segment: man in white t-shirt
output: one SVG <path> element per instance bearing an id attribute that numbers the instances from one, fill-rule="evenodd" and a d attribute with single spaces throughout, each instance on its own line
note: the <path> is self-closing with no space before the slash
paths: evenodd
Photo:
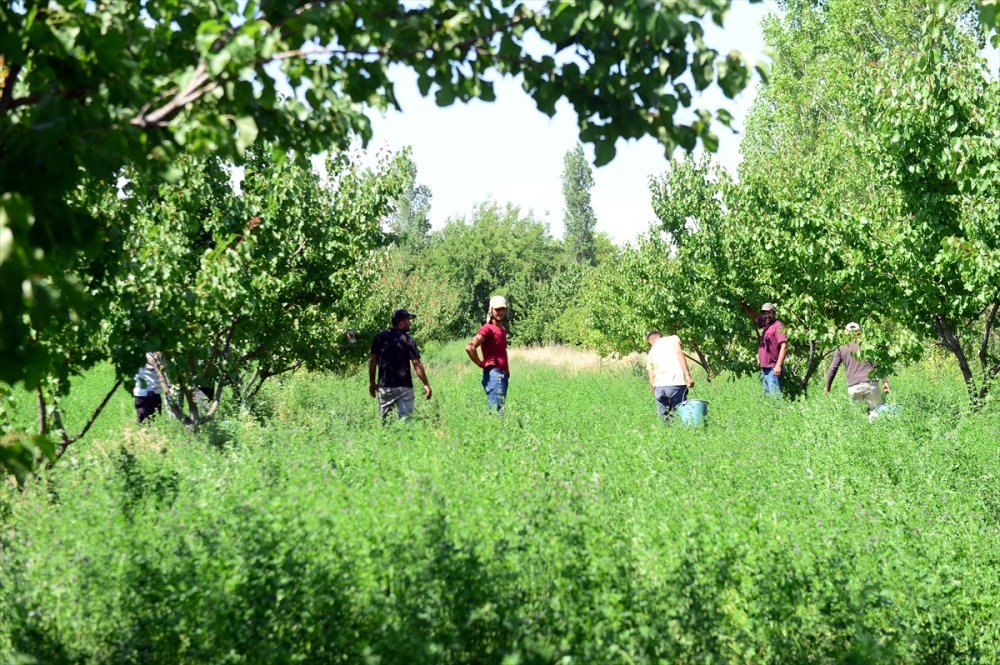
<path id="1" fill-rule="evenodd" d="M 656 400 L 658 412 L 665 423 L 669 423 L 677 406 L 686 399 L 688 390 L 694 383 L 679 338 L 675 335 L 663 336 L 659 330 L 652 330 L 646 335 L 646 340 L 650 347 L 646 363 L 646 367 L 651 389 Z"/>
<path id="2" fill-rule="evenodd" d="M 135 385 L 133 390 L 134 404 L 138 422 L 142 423 L 154 415 L 162 412 L 162 388 L 156 366 L 157 359 L 153 353 L 146 353 L 146 364 L 140 368 L 135 375 Z"/>

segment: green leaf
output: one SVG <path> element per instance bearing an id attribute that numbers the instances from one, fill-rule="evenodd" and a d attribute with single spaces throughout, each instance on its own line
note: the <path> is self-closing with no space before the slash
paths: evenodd
<path id="1" fill-rule="evenodd" d="M 998 28 L 998 16 L 1000 16 L 1000 0 L 979 0 L 980 14 L 980 18 L 984 26 L 994 30 Z M 993 38 L 994 47 L 998 46 L 996 40 L 998 35 L 994 33 Z"/>
<path id="2" fill-rule="evenodd" d="M 702 135 L 702 141 L 706 149 L 711 152 L 717 152 L 719 145 L 719 141 L 718 136 L 711 132 L 706 130 Z"/>
<path id="3" fill-rule="evenodd" d="M 243 116 L 235 119 L 236 130 L 238 131 L 236 145 L 239 152 L 243 154 L 249 146 L 253 144 L 257 137 L 258 133 L 258 128 L 256 122 L 252 116 Z"/>
<path id="4" fill-rule="evenodd" d="M 715 69 L 714 66 L 714 61 L 717 54 L 714 50 L 706 49 L 697 52 L 691 66 L 691 71 L 697 90 L 701 91 L 707 88 L 713 81 Z"/>
<path id="5" fill-rule="evenodd" d="M 454 103 L 456 95 L 456 90 L 451 86 L 439 88 L 435 94 L 435 100 L 437 105 L 441 107 L 449 106 Z"/>
<path id="6" fill-rule="evenodd" d="M 609 163 L 614 158 L 616 151 L 614 140 L 603 139 L 599 140 L 595 143 L 595 166 L 603 166 Z"/>

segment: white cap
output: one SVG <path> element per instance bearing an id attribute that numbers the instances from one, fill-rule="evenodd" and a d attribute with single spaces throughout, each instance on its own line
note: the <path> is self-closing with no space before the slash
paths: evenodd
<path id="1" fill-rule="evenodd" d="M 491 297 L 489 302 L 489 306 L 491 310 L 497 308 L 506 308 L 507 304 L 506 300 L 504 296 L 497 295 Z"/>
<path id="2" fill-rule="evenodd" d="M 859 324 L 855 322 L 851 322 L 846 325 L 845 330 L 848 332 L 856 332 L 862 330 Z"/>

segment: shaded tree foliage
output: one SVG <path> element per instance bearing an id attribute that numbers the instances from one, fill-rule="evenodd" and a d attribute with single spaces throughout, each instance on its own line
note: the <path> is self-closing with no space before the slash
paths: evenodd
<path id="1" fill-rule="evenodd" d="M 399 195 L 404 179 L 401 161 L 384 161 L 373 169 L 362 169 L 340 154 L 327 160 L 327 185 L 317 173 L 290 160 L 276 159 L 269 145 L 249 150 L 239 194 L 232 187 L 232 166 L 217 158 L 181 158 L 175 162 L 179 175 L 172 183 L 138 170 L 129 170 L 123 193 L 115 187 L 87 191 L 96 216 L 107 231 L 103 270 L 93 270 L 82 253 L 75 272 L 90 277 L 83 285 L 91 295 L 98 324 L 92 329 L 71 321 L 38 343 L 74 349 L 58 368 L 67 376 L 88 367 L 95 358 L 110 358 L 119 377 L 130 377 L 143 362 L 144 353 L 156 351 L 167 410 L 193 428 L 214 415 L 225 395 L 246 403 L 266 380 L 301 367 L 323 370 L 343 369 L 365 355 L 370 335 L 355 336 L 355 331 L 371 333 L 388 315 L 384 301 L 373 300 L 370 284 L 378 277 L 371 257 L 386 241 L 379 224 L 388 213 L 390 200 Z M 60 402 L 68 391 L 68 383 L 54 379 L 39 389 L 39 399 L 48 402 L 40 415 L 40 430 L 59 434 L 54 459 L 80 437 L 62 428 Z M 197 388 L 207 388 L 212 397 L 207 404 L 195 398 Z"/>

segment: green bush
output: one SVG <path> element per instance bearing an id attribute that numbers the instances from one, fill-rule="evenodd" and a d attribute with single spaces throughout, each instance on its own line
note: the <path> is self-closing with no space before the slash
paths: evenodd
<path id="1" fill-rule="evenodd" d="M 38 662 L 379 662 L 383 663 L 702 662 L 994 662 L 1000 631 L 999 504 L 996 411 L 966 414 L 959 377 L 918 366 L 893 379 L 894 398 L 904 405 L 899 417 L 868 423 L 839 380 L 832 394 L 791 401 L 765 399 L 756 380 L 698 380 L 694 396 L 710 401 L 708 427 L 695 430 L 659 425 L 647 384 L 629 371 L 575 372 L 514 362 L 506 418 L 489 417 L 478 376 L 458 344 L 424 353 L 435 399 L 418 403 L 415 422 L 381 428 L 363 376 L 297 375 L 266 389 L 267 417 L 229 414 L 196 438 L 165 417 L 148 427 L 133 426 L 125 394 L 110 406 L 114 428 L 78 445 L 46 478 L 0 492 L 0 661 L 33 658 Z"/>

